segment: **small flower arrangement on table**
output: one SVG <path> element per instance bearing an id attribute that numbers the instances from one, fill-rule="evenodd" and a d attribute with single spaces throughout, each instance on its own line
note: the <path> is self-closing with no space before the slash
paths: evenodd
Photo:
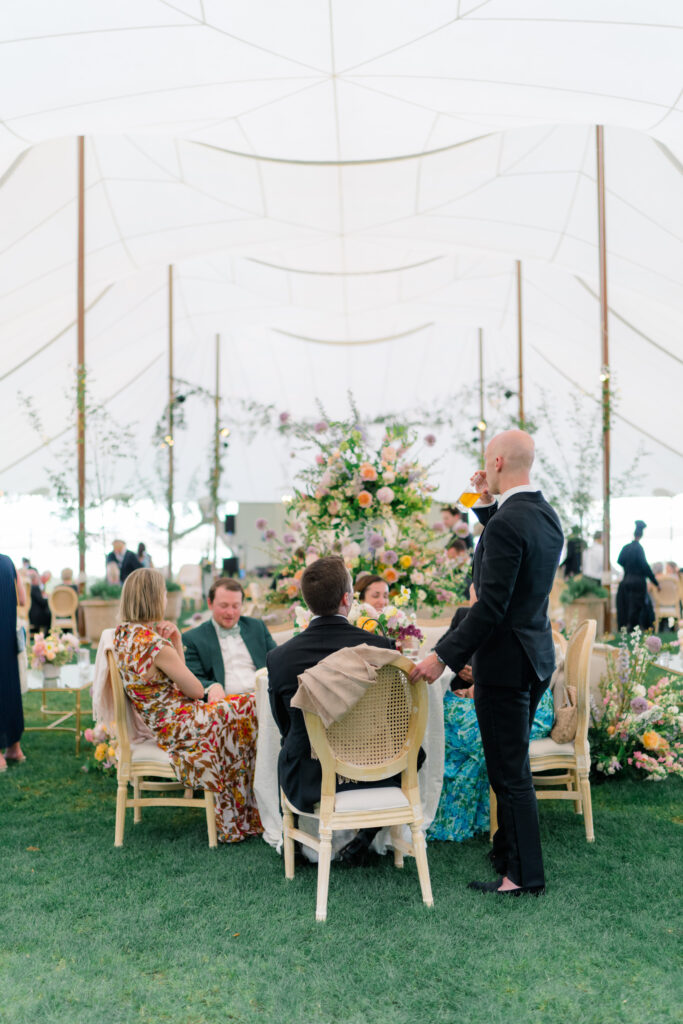
<path id="1" fill-rule="evenodd" d="M 80 646 L 78 638 L 71 633 L 61 633 L 55 630 L 51 630 L 46 637 L 41 632 L 35 636 L 30 653 L 30 663 L 32 668 L 41 669 L 49 665 L 60 667 L 74 661 Z"/>
<path id="2" fill-rule="evenodd" d="M 592 759 L 597 771 L 609 776 L 625 770 L 645 780 L 658 781 L 670 775 L 683 776 L 683 715 L 680 708 L 683 698 L 683 683 L 666 675 L 653 682 L 648 679 L 650 668 L 660 653 L 673 645 L 663 645 L 660 637 L 644 634 L 637 627 L 630 635 L 623 629 L 616 659 L 608 659 L 606 675 L 600 683 L 601 705 L 592 704 L 589 737 Z"/>
<path id="3" fill-rule="evenodd" d="M 94 745 L 94 751 L 82 769 L 85 773 L 93 769 L 107 775 L 113 775 L 116 771 L 118 746 L 115 729 L 115 723 L 106 724 L 101 722 L 96 724 L 94 728 L 89 728 L 84 731 L 84 737 L 86 741 Z"/>

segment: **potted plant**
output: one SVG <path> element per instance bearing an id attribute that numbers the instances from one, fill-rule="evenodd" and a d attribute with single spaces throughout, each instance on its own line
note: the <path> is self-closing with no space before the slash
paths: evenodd
<path id="1" fill-rule="evenodd" d="M 604 623 L 605 601 L 608 591 L 594 580 L 578 574 L 568 580 L 564 590 L 560 596 L 560 600 L 566 607 L 566 623 L 568 627 L 575 619 L 577 623 L 587 619 L 595 619 L 597 623 L 597 636 L 604 634 Z"/>
<path id="2" fill-rule="evenodd" d="M 93 583 L 85 599 L 80 602 L 80 607 L 84 610 L 85 634 L 88 641 L 93 644 L 98 644 L 103 631 L 108 628 L 114 628 L 117 624 L 118 611 L 121 592 L 121 586 L 117 584 L 111 584 L 104 578 Z"/>
<path id="3" fill-rule="evenodd" d="M 175 581 L 166 579 L 166 583 L 167 599 L 165 615 L 168 620 L 176 622 L 179 618 L 182 610 L 182 586 Z"/>

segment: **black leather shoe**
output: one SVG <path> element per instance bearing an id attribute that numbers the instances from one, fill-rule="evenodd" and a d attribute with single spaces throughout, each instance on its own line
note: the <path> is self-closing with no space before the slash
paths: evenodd
<path id="1" fill-rule="evenodd" d="M 370 842 L 365 835 L 359 834 L 339 851 L 335 859 L 337 863 L 351 867 L 364 867 L 369 865 L 377 859 L 377 855 L 370 849 Z"/>
<path id="2" fill-rule="evenodd" d="M 297 868 L 317 867 L 317 864 L 309 859 L 304 853 L 301 844 L 295 840 L 294 863 Z"/>
<path id="3" fill-rule="evenodd" d="M 503 880 L 500 876 L 495 881 L 489 882 L 473 881 L 469 882 L 467 887 L 472 890 L 482 892 L 492 892 L 500 896 L 520 896 L 525 894 L 538 896 L 545 893 L 545 886 L 520 886 L 514 889 L 504 890 L 499 889 Z"/>
<path id="4" fill-rule="evenodd" d="M 504 876 L 506 873 L 506 864 L 499 859 L 498 860 L 492 848 L 486 855 L 486 857 L 498 875 Z"/>

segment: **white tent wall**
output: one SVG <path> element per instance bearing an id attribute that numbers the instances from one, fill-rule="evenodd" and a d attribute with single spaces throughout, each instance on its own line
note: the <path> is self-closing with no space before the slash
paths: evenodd
<path id="1" fill-rule="evenodd" d="M 316 416 L 318 400 L 332 417 L 346 414 L 348 390 L 368 414 L 450 408 L 467 437 L 479 413 L 455 407 L 462 386 L 477 384 L 477 329 L 484 328 L 485 378 L 517 391 L 515 259 L 523 262 L 526 412 L 531 418 L 545 392 L 562 426 L 573 391 L 597 399 L 601 374 L 594 124 L 605 122 L 611 377 L 618 396 L 612 446 L 615 475 L 628 471 L 641 441 L 648 453 L 632 492 L 683 491 L 679 401 L 683 355 L 683 129 L 680 6 L 671 2 L 542 4 L 538 2 L 317 3 L 226 5 L 139 0 L 110 5 L 29 0 L 0 14 L 0 432 L 0 488 L 10 493 L 45 487 L 45 470 L 75 438 L 71 423 L 75 368 L 76 140 L 86 134 L 86 356 L 90 397 L 133 434 L 132 458 L 108 467 L 110 493 L 139 489 L 164 499 L 159 447 L 151 440 L 167 401 L 167 267 L 175 266 L 175 376 L 212 394 L 214 389 L 214 336 L 221 334 L 221 391 L 224 415 L 250 399 L 298 416 Z M 222 500 L 276 501 L 291 490 L 301 461 L 286 438 L 262 430 L 250 441 L 233 429 L 221 490 Z M 177 496 L 180 501 L 207 495 L 214 413 L 209 400 L 194 394 L 186 402 L 187 427 L 176 436 Z M 440 496 L 451 498 L 472 467 L 442 427 L 431 456 Z M 30 424 L 21 396 L 30 396 L 42 422 Z"/>

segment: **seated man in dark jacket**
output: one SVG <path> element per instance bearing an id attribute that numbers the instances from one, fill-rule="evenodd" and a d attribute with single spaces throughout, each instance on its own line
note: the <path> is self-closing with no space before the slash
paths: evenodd
<path id="1" fill-rule="evenodd" d="M 343 648 L 365 644 L 388 648 L 394 647 L 392 641 L 355 627 L 347 621 L 353 600 L 353 586 L 350 575 L 342 559 L 337 557 L 323 557 L 310 565 L 304 572 L 301 583 L 302 595 L 313 615 L 307 629 L 267 654 L 270 705 L 282 736 L 282 745 L 278 762 L 279 782 L 288 799 L 301 812 L 311 812 L 321 796 L 321 764 L 311 757 L 311 747 L 302 712 L 289 705 L 298 688 L 298 676 L 329 655 Z M 361 863 L 377 829 L 365 829 L 340 853 L 339 858 L 349 863 Z M 382 787 L 393 784 L 392 780 L 381 780 Z"/>

